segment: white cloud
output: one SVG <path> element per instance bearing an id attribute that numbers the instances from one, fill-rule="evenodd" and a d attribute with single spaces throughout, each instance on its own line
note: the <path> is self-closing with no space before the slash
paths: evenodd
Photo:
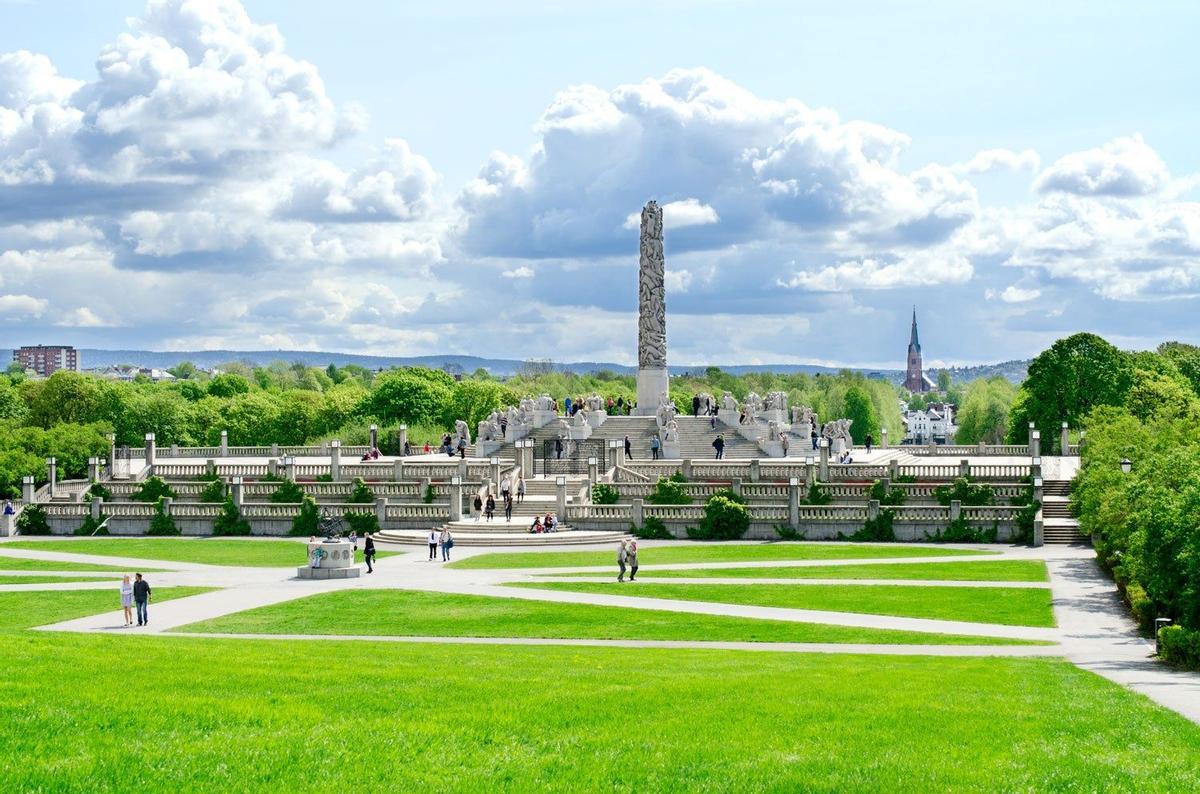
<path id="1" fill-rule="evenodd" d="M 955 164 L 950 168 L 957 173 L 964 174 L 980 174 L 1000 170 L 1027 171 L 1036 172 L 1040 166 L 1040 156 L 1034 149 L 1028 149 L 1018 152 L 1008 149 L 999 148 L 980 151 L 969 160 Z"/>
<path id="2" fill-rule="evenodd" d="M 687 270 L 677 270 L 667 269 L 664 274 L 664 279 L 665 285 L 668 295 L 675 293 L 683 293 L 687 292 L 691 285 L 693 280 L 693 273 Z"/>
<path id="3" fill-rule="evenodd" d="M 113 324 L 106 321 L 99 317 L 89 307 L 80 307 L 63 315 L 55 322 L 56 326 L 87 328 L 96 328 L 111 327 Z"/>
<path id="4" fill-rule="evenodd" d="M 690 226 L 698 226 L 718 223 L 720 219 L 718 214 L 714 208 L 694 198 L 690 198 L 679 201 L 670 202 L 662 206 L 664 230 L 684 228 Z M 623 228 L 630 229 L 640 229 L 641 213 L 639 211 L 628 214 Z"/>
<path id="5" fill-rule="evenodd" d="M 1022 303 L 1034 300 L 1041 296 L 1041 290 L 1036 288 L 1023 288 L 1016 285 L 1010 285 L 998 294 L 995 290 L 989 289 L 985 291 L 985 298 L 989 300 L 998 299 L 1006 303 Z"/>
<path id="6" fill-rule="evenodd" d="M 522 266 L 515 268 L 502 271 L 501 275 L 510 279 L 526 279 L 534 277 L 534 271 L 530 268 L 526 266 Z"/>
<path id="7" fill-rule="evenodd" d="M 951 253 L 918 253 L 886 261 L 867 259 L 847 261 L 813 271 L 798 271 L 788 279 L 779 281 L 777 285 L 791 289 L 800 288 L 820 292 L 832 292 L 861 289 L 876 290 L 964 283 L 972 277 L 974 271 L 972 265 L 965 257 Z"/>
<path id="8" fill-rule="evenodd" d="M 38 318 L 42 316 L 49 306 L 49 302 L 45 299 L 22 294 L 0 295 L 0 318 L 11 320 L 20 319 Z"/>
<path id="9" fill-rule="evenodd" d="M 1113 140 L 1101 147 L 1066 155 L 1055 162 L 1039 175 L 1034 184 L 1034 189 L 1040 193 L 1063 192 L 1086 196 L 1102 196 L 1125 197 L 1153 194 L 1163 188 L 1169 179 L 1167 168 L 1159 156 L 1143 139 L 1140 134 Z"/>

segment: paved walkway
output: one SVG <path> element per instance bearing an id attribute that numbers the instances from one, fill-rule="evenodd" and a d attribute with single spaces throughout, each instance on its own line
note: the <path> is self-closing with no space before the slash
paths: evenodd
<path id="1" fill-rule="evenodd" d="M 670 564 L 643 567 L 643 578 L 649 580 L 654 570 L 899 564 L 939 559 L 948 562 L 994 561 L 1000 559 L 1042 559 L 1048 563 L 1057 628 L 1041 628 L 641 597 L 632 586 L 628 595 L 539 590 L 504 586 L 517 581 L 535 582 L 547 571 L 597 573 L 596 580 L 611 581 L 613 568 L 592 566 L 502 571 L 449 568 L 428 560 L 424 549 L 379 560 L 375 574 L 352 580 L 311 582 L 294 579 L 293 568 L 236 568 L 150 560 L 133 560 L 68 553 L 16 550 L 0 546 L 0 571 L 4 555 L 163 570 L 148 577 L 154 586 L 190 585 L 220 588 L 211 592 L 151 605 L 151 625 L 143 629 L 124 629 L 120 610 L 46 626 L 40 630 L 158 634 L 195 622 L 320 593 L 359 588 L 420 590 L 492 597 L 781 620 L 855 627 L 1051 641 L 1053 646 L 958 646 L 807 643 L 727 643 L 509 638 L 274 635 L 221 635 L 249 639 L 343 640 L 390 642 L 688 648 L 795 652 L 909 654 L 948 656 L 1060 656 L 1145 695 L 1200 724 L 1200 675 L 1175 671 L 1152 660 L 1153 646 L 1138 635 L 1110 581 L 1095 564 L 1093 550 L 1080 547 L 1014 548 L 994 545 L 1000 555 L 869 560 L 813 560 Z M 934 582 L 919 580 L 763 580 L 795 585 L 823 583 L 993 587 L 1000 586 L 1045 587 L 1044 583 Z M 114 589 L 115 580 L 106 581 L 0 586 L 0 591 L 12 589 Z M 755 579 L 664 579 L 672 583 L 755 584 Z"/>

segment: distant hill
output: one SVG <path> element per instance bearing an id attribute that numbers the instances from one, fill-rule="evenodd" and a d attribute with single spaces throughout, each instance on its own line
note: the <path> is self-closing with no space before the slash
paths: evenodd
<path id="1" fill-rule="evenodd" d="M 604 370 L 620 374 L 635 374 L 636 367 L 608 362 L 528 362 L 511 359 L 496 359 L 462 355 L 380 356 L 335 352 L 284 350 L 249 351 L 221 350 L 181 351 L 109 350 L 80 348 L 81 366 L 88 369 L 124 364 L 163 369 L 187 360 L 206 369 L 230 362 L 244 362 L 251 365 L 265 365 L 275 361 L 300 362 L 310 366 L 318 366 L 355 364 L 370 369 L 410 366 L 458 369 L 467 374 L 481 368 L 498 377 L 512 376 L 527 366 L 542 367 L 582 374 Z M 722 370 L 734 374 L 757 372 L 832 374 L 844 368 L 797 364 L 763 364 L 759 365 L 719 365 Z M 949 369 L 956 381 L 1001 374 L 1014 380 L 1023 379 L 1026 362 L 1006 362 L 1002 364 Z M 903 370 L 847 367 L 869 376 L 899 382 L 903 380 Z M 701 366 L 671 366 L 671 374 L 678 375 L 704 371 Z"/>

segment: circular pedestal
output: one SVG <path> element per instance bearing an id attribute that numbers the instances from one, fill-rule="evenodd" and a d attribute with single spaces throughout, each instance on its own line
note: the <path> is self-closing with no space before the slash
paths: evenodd
<path id="1" fill-rule="evenodd" d="M 354 560 L 353 544 L 345 540 L 332 541 L 317 541 L 308 543 L 308 564 L 297 569 L 298 578 L 312 579 L 357 578 L 360 574 L 360 569 Z"/>

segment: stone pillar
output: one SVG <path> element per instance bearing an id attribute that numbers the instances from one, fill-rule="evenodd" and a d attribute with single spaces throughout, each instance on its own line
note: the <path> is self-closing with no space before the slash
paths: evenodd
<path id="1" fill-rule="evenodd" d="M 949 516 L 951 522 L 959 520 L 961 516 L 962 505 L 960 500 L 952 500 L 949 507 Z"/>
<path id="2" fill-rule="evenodd" d="M 49 486 L 48 491 L 49 498 L 52 499 L 56 496 L 57 490 L 57 467 L 56 458 L 50 457 L 46 459 Z"/>
<path id="3" fill-rule="evenodd" d="M 556 477 L 556 515 L 561 522 L 565 522 L 567 499 L 567 487 L 566 489 L 567 478 L 561 474 Z"/>
<path id="4" fill-rule="evenodd" d="M 738 496 L 743 496 L 743 487 L 742 480 L 738 479 L 734 479 L 731 484 L 731 489 L 734 494 Z"/>
<path id="5" fill-rule="evenodd" d="M 829 482 L 829 450 L 828 439 L 822 437 L 818 440 L 819 462 L 819 480 L 822 482 Z"/>
<path id="6" fill-rule="evenodd" d="M 638 290 L 639 298 L 637 399 L 634 414 L 642 416 L 651 416 L 655 414 L 661 395 L 670 391 L 666 357 L 667 345 L 665 323 L 665 262 L 663 250 L 663 212 L 654 200 L 646 204 L 641 214 Z"/>
<path id="7" fill-rule="evenodd" d="M 376 424 L 371 424 L 369 427 L 369 445 L 370 449 L 375 449 L 378 445 L 378 428 Z"/>
<path id="8" fill-rule="evenodd" d="M 811 458 L 806 458 L 805 467 L 805 482 L 806 488 L 810 488 L 817 482 L 817 470 Z"/>
<path id="9" fill-rule="evenodd" d="M 899 463 L 897 459 L 893 459 L 888 462 L 888 476 L 893 481 L 897 480 L 899 476 Z"/>
<path id="10" fill-rule="evenodd" d="M 597 484 L 598 480 L 598 460 L 594 457 L 588 457 L 588 474 L 589 486 L 593 486 Z"/>
<path id="11" fill-rule="evenodd" d="M 270 453 L 271 457 L 275 458 L 279 458 L 279 447 L 278 443 L 271 443 L 271 449 Z"/>
<path id="12" fill-rule="evenodd" d="M 1070 444 L 1069 437 L 1069 427 L 1068 422 L 1064 421 L 1061 423 L 1060 436 L 1060 455 L 1065 456 L 1068 454 Z"/>
<path id="13" fill-rule="evenodd" d="M 407 441 L 407 426 L 403 424 L 398 427 L 397 434 L 398 446 L 398 454 L 403 454 L 404 448 Z"/>
<path id="14" fill-rule="evenodd" d="M 683 459 L 681 462 L 681 474 L 686 478 L 690 480 L 692 476 L 692 459 Z M 753 461 L 755 464 L 757 461 Z"/>
<path id="15" fill-rule="evenodd" d="M 36 494 L 35 487 L 35 478 L 31 475 L 27 475 L 22 478 L 22 501 L 27 504 L 34 503 Z"/>
<path id="16" fill-rule="evenodd" d="M 454 475 L 450 482 L 450 504 L 449 509 L 450 521 L 462 521 L 462 481 L 460 477 Z"/>
<path id="17" fill-rule="evenodd" d="M 267 469 L 269 477 L 278 477 L 278 460 L 272 458 L 267 461 Z"/>
<path id="18" fill-rule="evenodd" d="M 319 446 L 320 453 L 321 457 L 329 454 L 329 440 L 322 440 Z"/>
<path id="19" fill-rule="evenodd" d="M 644 503 L 642 499 L 634 499 L 631 503 L 631 521 L 635 526 L 640 527 L 644 525 Z"/>
<path id="20" fill-rule="evenodd" d="M 467 471 L 468 467 L 466 459 L 460 458 L 457 463 L 457 471 L 459 477 L 465 479 L 467 475 Z"/>
<path id="21" fill-rule="evenodd" d="M 749 464 L 750 472 L 750 482 L 760 482 L 760 460 L 756 458 L 751 460 Z"/>
<path id="22" fill-rule="evenodd" d="M 884 426 L 881 430 L 881 443 L 878 445 L 882 448 L 888 448 L 888 429 Z"/>
<path id="23" fill-rule="evenodd" d="M 871 520 L 878 518 L 880 511 L 880 501 L 871 499 L 867 502 L 867 511 L 868 519 Z"/>
<path id="24" fill-rule="evenodd" d="M 165 497 L 165 496 L 161 498 L 164 515 L 171 515 L 172 509 L 173 499 L 170 497 Z"/>
<path id="25" fill-rule="evenodd" d="M 1035 519 L 1034 524 L 1034 535 L 1032 545 L 1035 547 L 1040 547 L 1044 545 L 1044 523 L 1041 517 Z"/>
<path id="26" fill-rule="evenodd" d="M 97 496 L 93 498 L 90 504 L 90 512 L 91 518 L 95 521 L 100 520 L 103 510 L 103 505 L 104 501 L 102 497 Z"/>
<path id="27" fill-rule="evenodd" d="M 388 503 L 388 499 L 385 497 L 380 497 L 375 500 L 375 511 L 377 520 L 381 528 L 383 527 L 386 520 L 386 514 Z"/>
<path id="28" fill-rule="evenodd" d="M 789 517 L 789 524 L 792 529 L 797 529 L 799 525 L 799 480 L 792 477 L 789 481 L 788 497 Z"/>
<path id="29" fill-rule="evenodd" d="M 156 459 L 156 442 L 154 433 L 145 433 L 145 449 L 144 453 L 145 461 L 147 466 L 154 466 Z"/>
<path id="30" fill-rule="evenodd" d="M 295 457 L 289 456 L 284 459 L 285 471 L 284 476 L 285 478 L 294 482 L 296 478 L 295 461 Z"/>
<path id="31" fill-rule="evenodd" d="M 90 483 L 98 482 L 100 478 L 100 458 L 90 457 L 88 460 L 88 479 Z"/>
<path id="32" fill-rule="evenodd" d="M 401 482 L 404 480 L 405 468 L 404 460 L 399 458 L 393 461 L 393 480 L 396 482 Z"/>
<path id="33" fill-rule="evenodd" d="M 429 477 L 423 477 L 420 481 L 418 498 L 423 502 L 426 495 L 431 487 L 431 481 Z"/>
<path id="34" fill-rule="evenodd" d="M 179 457 L 179 449 L 178 444 L 172 444 L 170 448 L 170 454 L 171 458 L 176 459 Z"/>
<path id="35" fill-rule="evenodd" d="M 1042 460 L 1039 456 L 1031 459 L 1030 476 L 1035 480 L 1042 477 Z"/>
<path id="36" fill-rule="evenodd" d="M 110 476 L 115 473 L 116 449 L 116 438 L 115 434 L 111 433 L 106 435 L 109 441 L 109 453 L 108 457 Z"/>
<path id="37" fill-rule="evenodd" d="M 1040 432 L 1036 430 L 1033 430 L 1030 435 L 1029 446 L 1029 452 L 1031 457 L 1036 458 L 1040 458 L 1041 454 L 1040 439 Z"/>
<path id="38" fill-rule="evenodd" d="M 234 504 L 238 507 L 239 511 L 242 508 L 244 499 L 243 484 L 243 480 L 241 476 L 231 478 L 230 486 L 230 490 Z"/>
<path id="39" fill-rule="evenodd" d="M 500 481 L 500 463 L 498 457 L 493 456 L 489 460 L 489 473 L 491 482 L 498 485 Z"/>
<path id="40" fill-rule="evenodd" d="M 330 442 L 330 472 L 333 482 L 341 482 L 341 445 L 339 440 L 334 440 Z"/>
<path id="41" fill-rule="evenodd" d="M 228 433 L 225 429 L 220 432 L 220 439 L 219 448 L 221 457 L 228 457 Z"/>
<path id="42" fill-rule="evenodd" d="M 1040 504 L 1044 502 L 1044 480 L 1040 477 L 1035 477 L 1033 480 L 1034 489 L 1033 494 L 1033 499 Z"/>
<path id="43" fill-rule="evenodd" d="M 0 537 L 11 537 L 16 534 L 15 523 L 15 515 L 0 515 Z"/>
<path id="44" fill-rule="evenodd" d="M 959 477 L 969 478 L 970 474 L 970 463 L 969 459 L 961 459 L 959 466 Z"/>

